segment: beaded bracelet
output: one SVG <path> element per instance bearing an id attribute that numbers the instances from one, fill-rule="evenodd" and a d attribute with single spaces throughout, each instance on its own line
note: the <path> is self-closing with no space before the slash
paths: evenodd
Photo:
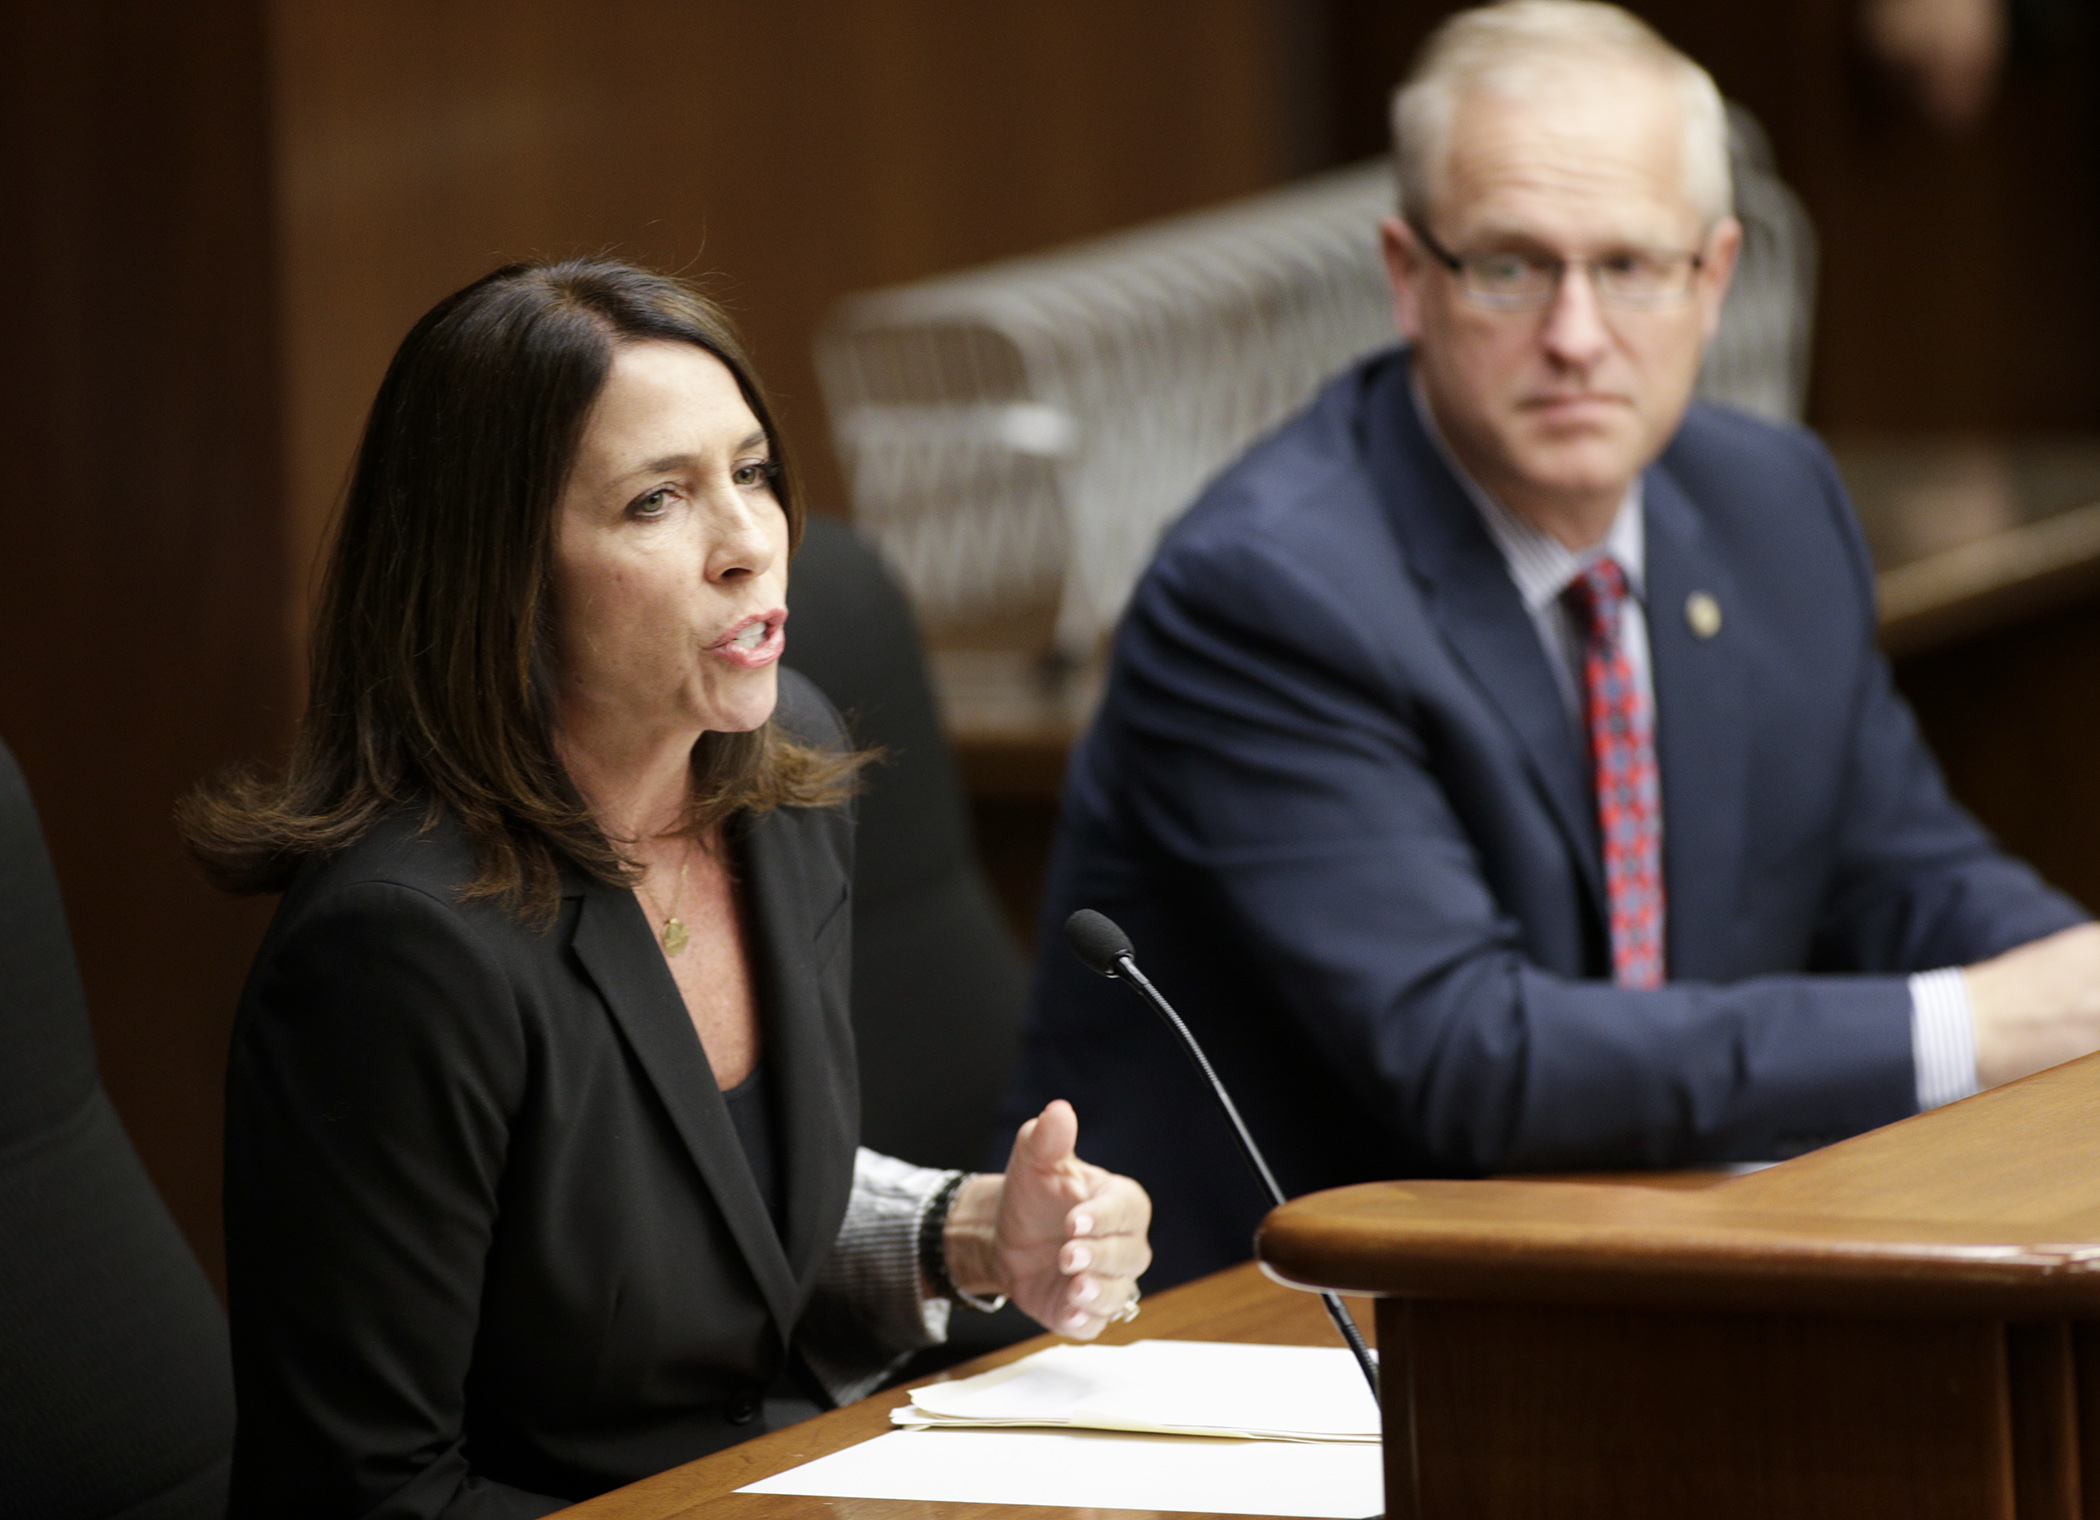
<path id="1" fill-rule="evenodd" d="M 935 1297 L 958 1302 L 982 1313 L 995 1312 L 1006 1305 L 1007 1299 L 1004 1294 L 988 1299 L 967 1293 L 956 1285 L 948 1269 L 945 1246 L 945 1227 L 956 1197 L 970 1174 L 957 1172 L 950 1177 L 933 1196 L 921 1218 L 918 1240 L 918 1254 L 921 1273 Z"/>

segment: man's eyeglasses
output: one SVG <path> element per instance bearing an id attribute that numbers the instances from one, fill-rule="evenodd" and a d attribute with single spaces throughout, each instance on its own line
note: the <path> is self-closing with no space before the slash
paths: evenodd
<path id="1" fill-rule="evenodd" d="M 1476 305 L 1502 311 L 1535 311 L 1551 304 L 1570 264 L 1584 267 L 1600 302 L 1621 308 L 1652 309 L 1674 305 L 1688 298 L 1704 259 L 1697 253 L 1628 249 L 1588 259 L 1565 259 L 1542 253 L 1513 251 L 1455 254 L 1444 247 L 1426 227 L 1410 222 L 1413 231 L 1430 253 L 1457 276 L 1464 295 Z"/>

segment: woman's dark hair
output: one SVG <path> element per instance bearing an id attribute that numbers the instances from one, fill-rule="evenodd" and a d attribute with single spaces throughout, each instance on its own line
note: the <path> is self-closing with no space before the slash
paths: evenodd
<path id="1" fill-rule="evenodd" d="M 428 825 L 449 815 L 473 838 L 478 872 L 466 895 L 496 899 L 521 918 L 545 923 L 558 906 L 561 858 L 608 882 L 632 882 L 635 869 L 586 808 L 555 752 L 551 698 L 551 572 L 557 507 L 589 413 L 621 343 L 659 339 L 694 344 L 723 361 L 771 442 L 792 549 L 804 521 L 769 408 L 729 322 L 716 305 L 678 281 L 614 261 L 505 266 L 445 300 L 414 326 L 395 355 L 371 408 L 314 619 L 308 703 L 289 764 L 280 778 L 238 773 L 185 799 L 178 817 L 188 847 L 216 883 L 233 891 L 281 891 L 302 861 L 342 850 L 406 802 L 421 801 Z M 736 811 L 831 804 L 850 791 L 856 758 L 796 744 L 770 722 L 751 733 L 708 732 L 695 747 L 692 830 L 703 833 Z"/>

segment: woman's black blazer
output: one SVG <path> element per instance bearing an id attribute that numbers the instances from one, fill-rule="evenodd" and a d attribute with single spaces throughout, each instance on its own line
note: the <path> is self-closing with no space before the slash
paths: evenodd
<path id="1" fill-rule="evenodd" d="M 297 879 L 280 906 L 239 1005 L 229 1075 L 225 1198 L 237 1400 L 235 1516 L 533 1516 L 744 1438 L 844 1217 L 860 1120 L 848 1017 L 851 819 L 840 809 L 781 809 L 732 833 L 753 936 L 753 961 L 789 1203 L 785 1245 L 760 1195 L 678 991 L 633 893 L 572 873 L 554 926 L 535 933 L 489 903 L 458 900 L 475 867 L 463 834 L 443 821 L 425 833 L 414 809 Z M 809 683 L 784 672 L 779 722 L 810 742 L 839 743 L 837 720 Z"/>

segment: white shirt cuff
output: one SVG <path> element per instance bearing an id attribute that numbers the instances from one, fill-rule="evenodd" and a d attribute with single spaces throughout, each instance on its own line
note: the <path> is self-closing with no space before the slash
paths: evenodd
<path id="1" fill-rule="evenodd" d="M 1917 1103 L 1921 1112 L 1973 1095 L 1978 1089 L 1973 1013 L 1962 972 L 1956 967 L 1915 974 L 1908 979 L 1912 1006 L 1912 1036 Z"/>

